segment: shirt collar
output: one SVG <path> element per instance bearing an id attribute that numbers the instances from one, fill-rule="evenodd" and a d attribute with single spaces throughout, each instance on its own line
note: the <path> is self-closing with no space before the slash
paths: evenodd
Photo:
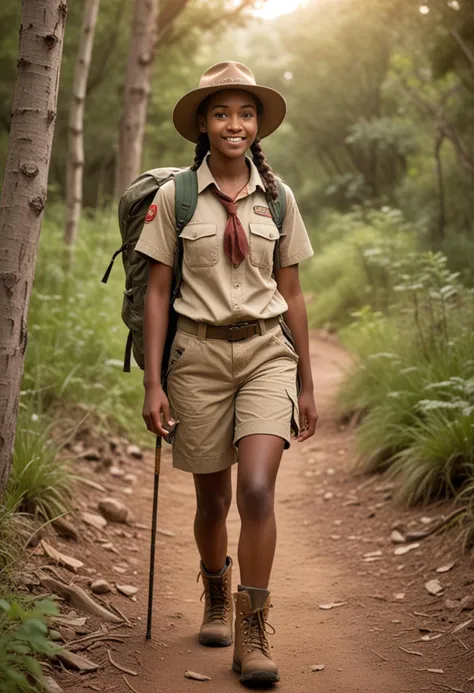
<path id="1" fill-rule="evenodd" d="M 218 189 L 220 189 L 215 180 L 211 172 L 207 161 L 208 157 L 206 156 L 197 171 L 198 194 L 202 193 L 210 185 L 215 184 Z M 249 157 L 245 157 L 250 167 L 250 176 L 247 188 L 247 194 L 249 195 L 255 192 L 256 188 L 259 187 L 265 192 L 265 187 L 257 168 L 253 161 Z"/>

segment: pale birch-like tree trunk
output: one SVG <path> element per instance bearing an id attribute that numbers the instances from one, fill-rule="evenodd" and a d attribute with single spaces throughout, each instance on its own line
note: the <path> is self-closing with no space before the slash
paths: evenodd
<path id="1" fill-rule="evenodd" d="M 86 4 L 76 65 L 69 119 L 67 172 L 66 187 L 67 211 L 66 215 L 65 242 L 68 247 L 72 246 L 76 237 L 82 206 L 84 159 L 84 149 L 83 132 L 84 112 L 87 84 L 99 8 L 100 0 L 87 0 Z"/>
<path id="2" fill-rule="evenodd" d="M 157 0 L 134 0 L 134 16 L 124 89 L 124 108 L 120 127 L 119 148 L 116 165 L 115 186 L 115 197 L 120 197 L 131 181 L 138 176 L 142 158 L 143 143 L 146 123 L 146 114 L 150 91 L 150 78 L 156 46 L 157 18 Z"/>
<path id="3" fill-rule="evenodd" d="M 24 358 L 27 342 L 27 316 L 35 268 L 42 218 L 47 195 L 47 183 L 56 113 L 59 76 L 67 11 L 67 0 L 22 0 L 22 11 L 17 81 L 15 88 L 9 144 L 4 182 L 0 205 L 0 498 L 3 493 L 10 472 Z"/>

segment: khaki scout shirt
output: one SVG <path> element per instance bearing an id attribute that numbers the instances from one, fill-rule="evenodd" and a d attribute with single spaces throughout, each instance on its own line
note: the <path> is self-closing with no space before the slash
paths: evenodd
<path id="1" fill-rule="evenodd" d="M 232 324 L 252 319 L 265 319 L 278 316 L 287 310 L 287 303 L 278 291 L 276 282 L 272 275 L 274 246 L 280 232 L 273 221 L 266 201 L 263 182 L 254 163 L 249 158 L 250 170 L 249 183 L 237 197 L 238 215 L 249 240 L 249 254 L 239 266 L 233 265 L 224 253 L 224 233 L 227 221 L 227 213 L 223 205 L 213 194 L 210 185 L 216 184 L 205 158 L 197 172 L 198 198 L 195 213 L 180 235 L 183 240 L 184 252 L 181 293 L 174 306 L 177 312 L 196 321 L 217 325 Z M 136 250 L 172 268 L 177 240 L 175 212 L 175 185 L 172 179 L 160 188 L 154 200 L 157 207 L 156 216 L 144 225 Z M 285 185 L 287 208 L 280 244 L 281 267 L 294 265 L 314 254 L 292 191 Z"/>

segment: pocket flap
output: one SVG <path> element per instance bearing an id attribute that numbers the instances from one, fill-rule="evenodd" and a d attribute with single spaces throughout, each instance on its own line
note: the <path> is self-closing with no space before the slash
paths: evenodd
<path id="1" fill-rule="evenodd" d="M 180 237 L 187 240 L 197 240 L 204 237 L 212 236 L 216 234 L 217 224 L 205 223 L 207 224 L 191 224 L 186 226 L 180 234 Z"/>
<path id="2" fill-rule="evenodd" d="M 278 239 L 278 230 L 276 226 L 271 224 L 250 223 L 250 229 L 251 233 L 269 240 L 274 241 Z"/>

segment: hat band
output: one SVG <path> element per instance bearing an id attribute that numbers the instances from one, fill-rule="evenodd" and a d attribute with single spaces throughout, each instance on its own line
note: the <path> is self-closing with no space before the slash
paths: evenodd
<path id="1" fill-rule="evenodd" d="M 210 87 L 228 83 L 235 83 L 244 84 L 250 86 L 257 86 L 254 84 L 249 82 L 243 78 L 232 77 L 228 77 L 216 82 L 213 82 L 210 86 L 209 84 Z"/>

